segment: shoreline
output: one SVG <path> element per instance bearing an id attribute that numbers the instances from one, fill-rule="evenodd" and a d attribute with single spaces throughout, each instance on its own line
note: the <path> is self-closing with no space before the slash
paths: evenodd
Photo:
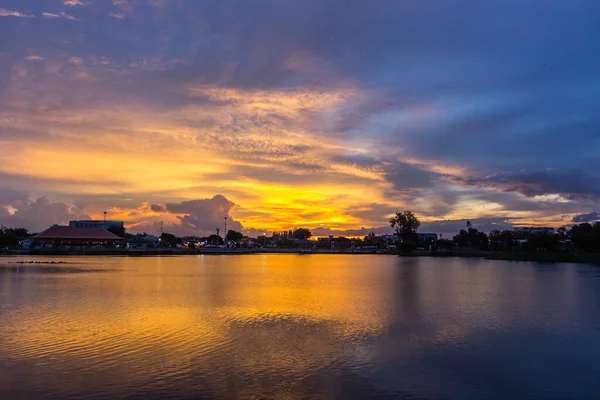
<path id="1" fill-rule="evenodd" d="M 389 250 L 340 250 L 322 249 L 310 250 L 288 249 L 207 249 L 191 251 L 172 249 L 119 250 L 101 250 L 95 249 L 82 252 L 70 252 L 63 250 L 54 250 L 48 249 L 44 251 L 0 253 L 0 256 L 16 257 L 35 256 L 59 256 L 63 257 L 102 256 L 142 257 L 165 256 L 238 255 L 279 254 L 318 255 L 390 255 L 404 257 L 460 258 L 480 258 L 489 260 L 552 263 L 571 263 L 600 265 L 600 253 L 553 253 L 537 252 L 533 253 L 521 252 L 462 251 L 440 251 L 436 252 L 424 251 L 417 251 L 410 253 L 401 253 Z"/>
<path id="2" fill-rule="evenodd" d="M 181 251 L 169 249 L 160 250 L 156 249 L 151 250 L 125 251 L 116 251 L 112 250 L 104 251 L 80 251 L 76 252 L 72 251 L 56 250 L 37 251 L 31 252 L 22 252 L 0 253 L 0 256 L 13 256 L 17 257 L 32 256 L 114 256 L 134 257 L 155 256 L 185 256 L 208 255 L 245 255 L 268 254 L 298 254 L 302 255 L 317 254 L 335 254 L 358 255 L 372 255 L 379 254 L 394 255 L 397 253 L 377 251 L 361 251 L 331 250 L 302 251 L 294 249 L 260 249 L 256 250 L 250 249 L 218 249 L 187 251 Z"/>

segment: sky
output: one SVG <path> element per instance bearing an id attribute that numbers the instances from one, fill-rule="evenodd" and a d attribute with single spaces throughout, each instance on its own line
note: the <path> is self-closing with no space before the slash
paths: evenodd
<path id="1" fill-rule="evenodd" d="M 423 223 L 421 231 L 451 234 L 464 227 L 467 218 L 484 231 L 527 225 L 556 226 L 599 219 L 600 204 L 600 3 L 594 0 L 547 1 L 518 0 L 0 0 L 0 224 L 37 230 L 78 218 L 108 218 L 125 220 L 128 231 L 158 233 L 161 221 L 167 231 L 179 234 L 210 234 L 228 218 L 228 228 L 255 235 L 305 226 L 318 235 L 361 235 L 370 231 L 391 232 L 387 219 L 397 211 L 413 210 Z"/>

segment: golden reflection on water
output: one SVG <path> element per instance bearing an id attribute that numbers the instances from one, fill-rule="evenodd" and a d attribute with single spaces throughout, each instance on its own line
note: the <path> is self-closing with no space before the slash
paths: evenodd
<path id="1" fill-rule="evenodd" d="M 325 370 L 360 372 L 367 380 L 371 364 L 399 358 L 409 358 L 430 351 L 431 347 L 461 345 L 476 327 L 502 327 L 523 323 L 536 326 L 535 318 L 522 321 L 515 302 L 526 305 L 538 302 L 541 296 L 533 273 L 516 279 L 486 267 L 482 261 L 458 265 L 446 260 L 447 269 L 437 261 L 378 256 L 343 256 L 256 255 L 147 258 L 86 258 L 68 259 L 76 267 L 107 271 L 75 274 L 5 273 L 0 276 L 0 359 L 6 368 L 33 372 L 27 382 L 33 388 L 59 396 L 79 394 L 82 387 L 101 397 L 142 387 L 148 390 L 170 387 L 197 395 L 247 397 L 265 393 L 276 398 L 288 398 L 295 385 Z M 566 314 L 579 307 L 575 299 L 561 302 Z M 561 290 L 572 291 L 576 287 L 567 273 L 567 282 Z M 554 325 L 560 327 L 564 321 L 556 318 Z M 506 291 L 511 295 L 504 297 L 497 294 Z"/>
<path id="2" fill-rule="evenodd" d="M 58 372 L 77 366 L 80 371 L 95 372 L 119 368 L 120 381 L 139 378 L 141 363 L 145 375 L 162 377 L 192 369 L 194 356 L 204 358 L 203 370 L 221 368 L 213 355 L 235 357 L 235 367 L 246 371 L 244 375 L 275 369 L 301 376 L 304 370 L 333 363 L 347 350 L 337 347 L 333 337 L 373 333 L 383 329 L 388 318 L 385 312 L 393 288 L 392 269 L 384 267 L 377 270 L 349 268 L 346 257 L 276 256 L 202 257 L 87 259 L 78 259 L 82 267 L 105 268 L 117 271 L 71 275 L 21 275 L 19 279 L 33 281 L 22 295 L 29 296 L 47 290 L 43 296 L 3 314 L 0 334 L 3 338 L 1 351 L 16 362 L 31 359 L 50 364 Z"/>

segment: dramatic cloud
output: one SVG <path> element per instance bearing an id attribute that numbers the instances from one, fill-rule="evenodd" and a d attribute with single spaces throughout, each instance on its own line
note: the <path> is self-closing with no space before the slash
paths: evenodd
<path id="1" fill-rule="evenodd" d="M 600 175 L 587 173 L 583 171 L 569 171 L 549 169 L 541 171 L 521 171 L 513 173 L 500 173 L 485 177 L 469 179 L 467 182 L 472 185 L 481 186 L 492 187 L 511 192 L 518 192 L 528 197 L 540 196 L 550 194 L 558 194 L 566 198 L 576 200 L 580 199 L 587 200 L 600 198 Z"/>
<path id="2" fill-rule="evenodd" d="M 561 2 L 510 1 L 460 2 L 445 0 L 400 1 L 294 0 L 155 1 L 9 0 L 1 10 L 0 37 L 10 37 L 0 47 L 0 188 L 37 198 L 46 197 L 97 218 L 105 211 L 128 222 L 130 229 L 154 231 L 161 225 L 180 232 L 213 231 L 229 215 L 228 226 L 255 232 L 307 227 L 325 232 L 361 232 L 369 227 L 385 230 L 390 213 L 410 208 L 425 222 L 476 220 L 489 229 L 494 223 L 561 225 L 600 206 L 600 147 L 598 103 L 600 99 L 600 55 L 595 38 L 600 36 L 600 4 L 592 0 Z M 16 211 L 0 204 L 5 219 Z M 439 229 L 458 228 L 449 223 Z"/>
<path id="3" fill-rule="evenodd" d="M 230 216 L 231 212 L 236 208 L 236 204 L 230 201 L 220 194 L 213 197 L 214 198 L 185 201 L 178 203 L 167 203 L 165 206 L 165 212 L 181 215 L 178 217 L 183 227 L 191 228 L 205 234 L 208 233 L 214 233 L 217 228 L 223 231 L 225 223 L 225 217 L 228 217 L 227 222 L 228 230 L 231 229 L 242 232 L 243 228 L 240 223 Z"/>
<path id="4" fill-rule="evenodd" d="M 32 231 L 40 231 L 45 229 L 54 224 L 67 224 L 71 220 L 90 217 L 79 212 L 72 207 L 64 203 L 52 203 L 48 198 L 42 197 L 34 201 L 26 200 L 15 200 L 9 203 L 9 207 L 0 207 L 0 210 L 4 209 L 4 215 L 0 214 L 0 225 L 24 227 Z"/>

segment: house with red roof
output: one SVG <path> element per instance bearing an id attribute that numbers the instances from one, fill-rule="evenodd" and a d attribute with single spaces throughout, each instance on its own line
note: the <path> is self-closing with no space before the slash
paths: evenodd
<path id="1" fill-rule="evenodd" d="M 34 240 L 42 244 L 43 248 L 49 247 L 56 248 L 74 248 L 98 246 L 107 247 L 114 247 L 115 245 L 124 243 L 125 239 L 114 234 L 103 228 L 79 228 L 75 227 L 55 225 L 32 237 Z"/>

